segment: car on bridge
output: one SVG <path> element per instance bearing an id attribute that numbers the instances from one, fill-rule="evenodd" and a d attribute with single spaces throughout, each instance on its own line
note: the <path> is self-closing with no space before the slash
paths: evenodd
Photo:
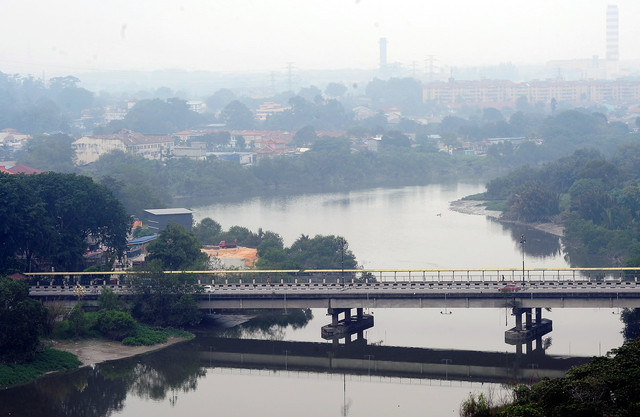
<path id="1" fill-rule="evenodd" d="M 508 284 L 500 288 L 499 291 L 504 292 L 516 292 L 522 289 L 521 288 L 521 287 L 515 284 L 511 283 Z"/>
<path id="2" fill-rule="evenodd" d="M 211 285 L 204 285 L 203 287 L 203 291 L 206 293 L 210 293 L 214 292 L 214 287 Z"/>

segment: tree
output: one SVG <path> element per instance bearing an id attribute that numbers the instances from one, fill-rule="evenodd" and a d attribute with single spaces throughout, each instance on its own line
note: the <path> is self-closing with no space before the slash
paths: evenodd
<path id="1" fill-rule="evenodd" d="M 50 171 L 70 173 L 76 171 L 74 163 L 75 155 L 72 145 L 74 139 L 70 136 L 63 134 L 56 134 L 52 135 L 36 135 L 27 143 L 25 155 L 19 159 L 19 163 L 44 171 Z"/>
<path id="2" fill-rule="evenodd" d="M 114 340 L 121 340 L 134 334 L 136 327 L 136 322 L 129 313 L 110 309 L 111 310 L 101 310 L 98 315 L 95 325 L 98 331 L 107 337 Z"/>
<path id="3" fill-rule="evenodd" d="M 208 133 L 198 138 L 198 141 L 205 142 L 208 150 L 215 150 L 220 147 L 223 147 L 229 145 L 231 138 L 231 134 L 227 131 L 220 131 Z"/>
<path id="4" fill-rule="evenodd" d="M 102 288 L 97 300 L 99 309 L 102 310 L 119 310 L 122 308 L 122 304 L 117 294 L 109 287 L 105 287 Z"/>
<path id="5" fill-rule="evenodd" d="M 238 100 L 234 100 L 225 106 L 220 115 L 221 120 L 225 123 L 226 127 L 230 129 L 252 129 L 255 123 L 253 114 L 249 108 Z"/>
<path id="6" fill-rule="evenodd" d="M 149 262 L 145 269 L 131 277 L 131 282 L 135 295 L 135 299 L 132 314 L 142 321 L 153 325 L 170 326 L 182 326 L 199 324 L 201 316 L 197 304 L 193 295 L 199 291 L 196 278 L 193 274 L 182 273 L 174 274 L 163 273 L 160 263 L 156 262 Z"/>
<path id="7" fill-rule="evenodd" d="M 0 218 L 0 237 L 4 237 L 0 248 L 0 270 L 6 270 L 17 259 L 24 259 L 26 264 L 22 268 L 31 269 L 32 260 L 37 258 L 43 261 L 41 267 L 48 269 L 52 266 L 64 270 L 83 270 L 83 255 L 89 246 L 89 240 L 104 247 L 111 260 L 124 255 L 131 220 L 121 205 L 106 187 L 94 183 L 89 177 L 49 172 L 35 175 L 0 176 L 0 195 L 8 202 L 0 211 L 11 209 L 16 211 Z"/>
<path id="8" fill-rule="evenodd" d="M 33 358 L 39 344 L 39 337 L 47 331 L 47 310 L 39 301 L 29 298 L 29 290 L 26 282 L 12 280 L 6 277 L 0 277 L 0 361 L 17 362 L 27 361 Z"/>
<path id="9" fill-rule="evenodd" d="M 322 93 L 320 89 L 313 85 L 312 85 L 308 87 L 301 88 L 297 95 L 301 97 L 310 102 L 315 102 L 317 98 L 322 96 L 321 95 Z"/>
<path id="10" fill-rule="evenodd" d="M 304 269 L 353 269 L 357 267 L 355 256 L 349 248 L 347 242 L 343 237 L 331 235 L 327 236 L 317 235 L 309 240 L 309 236 L 301 235 L 286 252 L 290 259 Z"/>
<path id="11" fill-rule="evenodd" d="M 398 131 L 390 131 L 382 137 L 382 143 L 386 149 L 386 147 L 400 147 L 409 148 L 411 144 L 409 138 L 405 135 Z"/>
<path id="12" fill-rule="evenodd" d="M 214 112 L 218 111 L 226 106 L 231 102 L 236 99 L 235 95 L 231 90 L 224 88 L 218 90 L 212 95 L 205 99 L 205 101 L 208 110 Z"/>
<path id="13" fill-rule="evenodd" d="M 329 83 L 325 89 L 325 94 L 332 97 L 341 97 L 346 93 L 347 89 L 347 88 L 344 84 L 332 82 L 333 83 Z"/>
<path id="14" fill-rule="evenodd" d="M 32 226 L 40 228 L 47 242 L 31 242 L 36 249 L 36 254 L 48 260 L 53 266 L 67 270 L 82 270 L 83 256 L 88 247 L 90 238 L 95 244 L 103 245 L 112 260 L 121 257 L 126 249 L 127 236 L 131 226 L 131 220 L 120 203 L 106 187 L 95 183 L 89 177 L 72 174 L 42 173 L 44 174 L 25 176 L 22 179 L 43 206 L 46 214 L 38 224 Z M 32 236 L 33 240 L 38 236 Z"/>
<path id="15" fill-rule="evenodd" d="M 301 129 L 296 132 L 293 139 L 293 142 L 296 146 L 303 147 L 309 146 L 314 143 L 317 139 L 317 135 L 315 130 L 312 126 L 308 125 Z"/>
<path id="16" fill-rule="evenodd" d="M 202 270 L 207 269 L 208 263 L 208 256 L 200 250 L 202 245 L 198 240 L 194 232 L 187 231 L 180 225 L 174 224 L 170 224 L 160 232 L 158 238 L 148 245 L 146 261 L 151 262 L 155 260 L 162 269 L 174 271 L 185 270 Z"/>
<path id="17" fill-rule="evenodd" d="M 69 315 L 68 320 L 69 326 L 73 333 L 75 337 L 79 336 L 83 333 L 88 320 L 85 314 L 83 306 L 81 302 L 78 302 L 72 309 Z"/>
<path id="18" fill-rule="evenodd" d="M 221 240 L 220 236 L 222 232 L 222 228 L 220 224 L 211 218 L 208 217 L 201 220 L 193 229 L 194 233 L 200 242 L 206 245 L 212 245 L 217 244 Z"/>
<path id="19" fill-rule="evenodd" d="M 548 220 L 553 216 L 559 213 L 559 199 L 558 195 L 545 188 L 541 183 L 530 183 L 522 186 L 515 192 L 512 195 L 507 202 L 508 212 L 505 216 L 528 222 L 534 222 L 544 220 Z"/>
<path id="20" fill-rule="evenodd" d="M 123 120 L 111 122 L 109 126 L 115 131 L 123 129 L 127 129 L 145 134 L 170 134 L 180 130 L 186 129 L 203 120 L 202 116 L 195 112 L 191 111 L 184 100 L 174 98 L 165 101 L 159 99 L 145 100 L 139 101 L 127 114 Z"/>

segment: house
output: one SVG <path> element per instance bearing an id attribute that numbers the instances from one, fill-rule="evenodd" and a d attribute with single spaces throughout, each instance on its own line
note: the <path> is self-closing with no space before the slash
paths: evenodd
<path id="1" fill-rule="evenodd" d="M 103 155 L 113 151 L 118 150 L 142 156 L 147 159 L 161 159 L 165 156 L 171 153 L 174 145 L 174 140 L 171 136 L 165 135 L 145 135 L 127 130 L 123 130 L 114 134 L 102 135 L 84 136 L 73 142 L 72 146 L 76 155 L 76 165 L 85 165 L 96 161 Z"/>
<path id="2" fill-rule="evenodd" d="M 198 160 L 205 160 L 207 156 L 206 143 L 202 142 L 192 142 L 189 146 L 183 145 L 173 147 L 172 156 L 179 158 L 188 158 Z"/>
<path id="3" fill-rule="evenodd" d="M 17 132 L 15 129 L 8 128 L 0 130 L 0 145 L 3 145 L 8 148 L 15 152 L 16 151 L 22 149 L 24 145 L 31 137 L 31 136 Z"/>
<path id="4" fill-rule="evenodd" d="M 0 171 L 9 174 L 24 174 L 29 175 L 43 173 L 39 170 L 22 164 L 16 164 L 13 162 L 7 163 L 9 162 L 2 162 L 0 166 Z"/>

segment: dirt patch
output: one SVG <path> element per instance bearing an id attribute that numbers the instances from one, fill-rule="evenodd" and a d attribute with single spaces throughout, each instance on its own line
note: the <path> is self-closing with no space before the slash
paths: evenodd
<path id="1" fill-rule="evenodd" d="M 151 346 L 128 346 L 116 341 L 112 341 L 93 339 L 77 341 L 68 341 L 54 342 L 52 348 L 69 352 L 77 356 L 84 366 L 94 365 L 98 363 L 113 360 L 121 359 L 153 351 L 187 340 L 184 338 L 170 337 L 166 343 L 158 344 Z"/>
<path id="2" fill-rule="evenodd" d="M 257 254 L 257 249 L 253 248 L 238 247 L 236 248 L 227 248 L 221 249 L 217 248 L 205 248 L 201 250 L 211 257 L 223 258 L 240 259 L 244 261 L 246 267 L 253 267 L 258 257 Z"/>
<path id="3" fill-rule="evenodd" d="M 561 237 L 563 236 L 563 226 L 553 223 L 526 223 L 501 219 L 501 211 L 488 210 L 484 205 L 485 201 L 477 200 L 457 200 L 450 203 L 450 210 L 465 214 L 482 215 L 494 218 L 502 222 L 523 225 L 548 233 Z"/>

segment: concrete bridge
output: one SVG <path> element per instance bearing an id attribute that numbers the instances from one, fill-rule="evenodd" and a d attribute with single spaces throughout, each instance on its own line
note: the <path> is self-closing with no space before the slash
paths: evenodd
<path id="1" fill-rule="evenodd" d="M 584 269 L 567 268 L 563 269 L 492 269 L 356 270 L 188 271 L 165 271 L 164 274 L 189 273 L 197 277 L 199 290 L 196 294 L 198 306 L 204 310 L 247 309 L 327 308 L 332 323 L 322 327 L 322 335 L 335 340 L 357 334 L 360 339 L 364 330 L 373 326 L 373 316 L 363 314 L 364 308 L 511 308 L 515 319 L 515 327 L 505 332 L 505 342 L 514 345 L 520 353 L 524 344 L 529 352 L 533 341 L 552 331 L 552 321 L 542 318 L 542 308 L 640 308 L 640 288 L 637 277 L 637 270 L 632 268 L 592 268 Z M 133 272 L 85 273 L 56 272 L 28 274 L 31 284 L 30 295 L 46 302 L 64 302 L 73 306 L 81 297 L 86 304 L 96 303 L 100 286 L 110 286 L 125 299 L 135 294 L 130 284 Z"/>
<path id="2" fill-rule="evenodd" d="M 292 270 L 188 271 L 196 276 L 203 292 L 197 294 L 199 306 L 204 309 L 323 308 L 501 308 L 507 306 L 522 308 L 629 308 L 640 307 L 640 291 L 637 268 L 566 268 L 562 269 L 472 269 Z M 31 280 L 30 296 L 46 300 L 57 299 L 72 302 L 82 296 L 85 301 L 95 300 L 102 285 L 110 286 L 125 298 L 133 293 L 129 284 L 132 272 L 103 273 L 56 272 L 26 274 Z M 183 273 L 167 270 L 166 274 Z"/>

